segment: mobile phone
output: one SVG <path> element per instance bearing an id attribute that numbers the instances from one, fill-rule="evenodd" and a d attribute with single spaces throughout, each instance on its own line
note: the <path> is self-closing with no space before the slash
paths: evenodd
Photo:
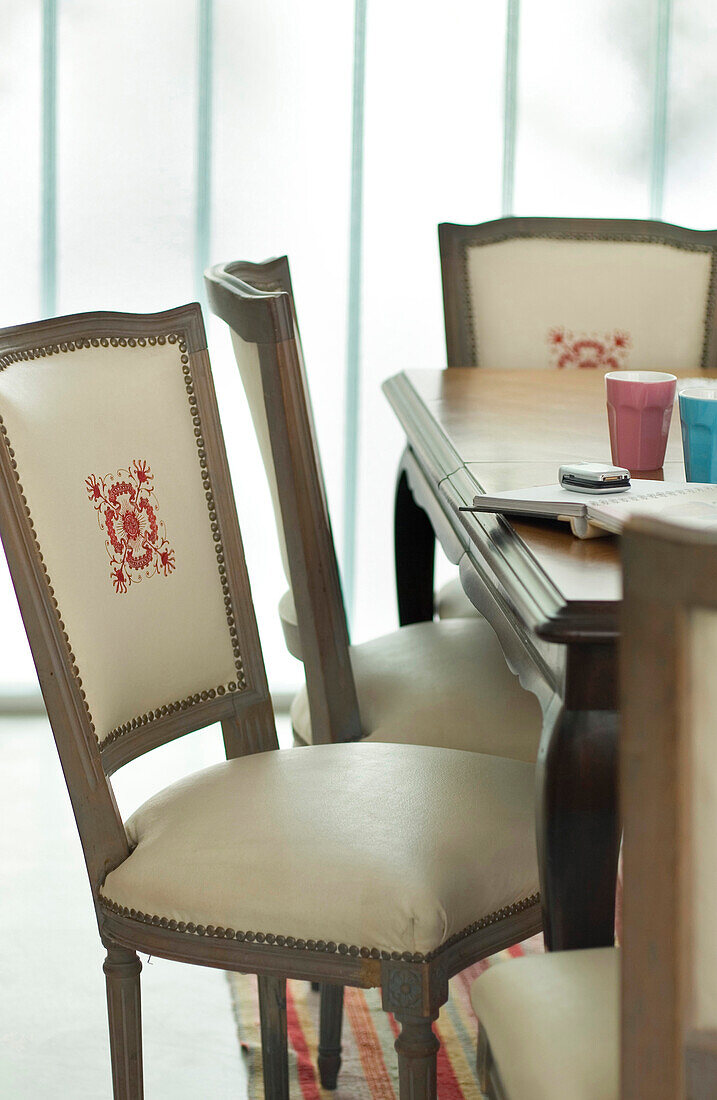
<path id="1" fill-rule="evenodd" d="M 630 474 L 628 469 L 605 464 L 585 462 L 561 465 L 559 469 L 559 482 L 562 487 L 575 492 L 606 494 L 622 492 L 630 488 Z"/>

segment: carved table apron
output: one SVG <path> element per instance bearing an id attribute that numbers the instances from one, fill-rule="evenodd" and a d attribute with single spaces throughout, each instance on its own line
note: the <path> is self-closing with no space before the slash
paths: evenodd
<path id="1" fill-rule="evenodd" d="M 497 515 L 459 512 L 478 493 L 552 483 L 562 462 L 588 460 L 611 462 L 602 371 L 504 371 L 454 367 L 442 371 L 404 372 L 388 380 L 382 387 L 408 438 L 395 491 L 396 577 L 401 625 L 426 620 L 433 615 L 433 573 L 435 538 L 455 565 L 468 598 L 494 627 L 511 670 L 541 702 L 544 720 L 536 773 L 536 827 L 545 937 L 551 950 L 613 944 L 614 904 L 619 838 L 617 770 L 618 649 L 621 582 L 617 539 L 576 540 L 566 525 L 545 521 L 510 521 Z M 679 417 L 675 411 L 664 470 L 666 479 L 684 480 L 679 439 Z"/>

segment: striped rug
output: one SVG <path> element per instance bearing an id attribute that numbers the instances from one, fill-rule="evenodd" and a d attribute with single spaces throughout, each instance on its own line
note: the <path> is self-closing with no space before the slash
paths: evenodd
<path id="1" fill-rule="evenodd" d="M 327 1092 L 321 1088 L 316 1070 L 319 994 L 312 991 L 309 983 L 290 981 L 287 985 L 287 1014 L 289 1042 L 291 1096 L 310 1100 L 398 1100 L 397 1058 L 392 1045 L 399 1031 L 394 1018 L 382 1011 L 380 989 L 362 990 L 346 987 L 343 1036 L 343 1059 L 337 1091 Z M 438 1094 L 442 1100 L 482 1100 L 475 1069 L 477 1022 L 471 1007 L 469 994 L 472 981 L 486 968 L 509 958 L 542 951 L 542 936 L 537 936 L 474 966 L 451 979 L 449 1000 L 443 1007 L 435 1027 L 441 1046 L 438 1058 Z M 228 974 L 242 1051 L 247 1069 L 249 1100 L 264 1100 L 256 978 L 250 975 Z"/>

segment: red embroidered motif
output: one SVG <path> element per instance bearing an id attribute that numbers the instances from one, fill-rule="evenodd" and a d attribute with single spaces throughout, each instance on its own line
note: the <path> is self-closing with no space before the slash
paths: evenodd
<path id="1" fill-rule="evenodd" d="M 599 368 L 607 370 L 624 369 L 632 342 L 629 333 L 619 330 L 600 336 L 596 334 L 576 334 L 561 327 L 555 327 L 550 330 L 547 336 L 551 365 L 561 369 L 573 367 L 581 369 L 592 369 Z"/>
<path id="2" fill-rule="evenodd" d="M 175 570 L 175 555 L 167 540 L 164 523 L 158 520 L 156 512 L 157 504 L 153 489 L 153 475 L 147 462 L 143 460 L 134 460 L 129 470 L 119 470 L 117 477 L 110 475 L 100 478 L 92 474 L 85 481 L 88 496 L 98 514 L 99 527 L 109 536 L 106 546 L 110 559 L 110 576 L 116 593 L 126 593 L 131 583 L 156 574 L 167 576 Z"/>

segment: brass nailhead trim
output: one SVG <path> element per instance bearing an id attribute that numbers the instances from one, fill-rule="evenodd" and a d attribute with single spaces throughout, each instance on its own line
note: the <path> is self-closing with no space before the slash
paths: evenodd
<path id="1" fill-rule="evenodd" d="M 166 335 L 143 337 L 104 337 L 82 338 L 55 344 L 13 351 L 0 355 L 0 372 L 15 362 L 26 361 L 51 355 L 102 346 L 140 347 L 170 344 L 178 346 L 194 429 L 202 479 L 209 513 L 233 654 L 236 679 L 229 682 L 162 705 L 147 713 L 133 718 L 110 731 L 103 740 L 99 741 L 69 638 L 43 557 L 29 508 L 19 476 L 14 455 L 3 420 L 0 415 L 0 431 L 7 449 L 28 522 L 69 659 L 71 670 L 80 691 L 91 730 L 97 739 L 100 749 L 159 718 L 184 710 L 197 703 L 230 693 L 246 691 L 246 683 L 236 630 L 230 591 L 227 581 L 223 550 L 210 478 L 206 468 L 206 454 L 185 337 L 180 333 L 170 333 Z"/>
<path id="2" fill-rule="evenodd" d="M 716 278 L 717 250 L 711 245 L 701 245 L 697 243 L 677 242 L 655 234 L 648 235 L 578 232 L 574 233 L 554 231 L 535 234 L 528 231 L 511 233 L 503 232 L 489 238 L 468 239 L 463 242 L 462 266 L 463 270 L 463 293 L 466 315 L 469 320 L 471 345 L 473 354 L 473 365 L 479 366 L 478 345 L 468 271 L 468 249 L 519 239 L 540 240 L 595 241 L 660 244 L 682 251 L 712 253 L 703 324 L 703 339 L 700 369 L 706 369 L 709 350 L 707 336 L 709 315 L 714 296 L 715 282 Z"/>
<path id="3" fill-rule="evenodd" d="M 357 957 L 418 963 L 429 962 L 452 945 L 482 929 L 515 915 L 539 903 L 540 897 L 538 892 L 509 906 L 496 911 L 474 922 L 454 935 L 433 951 L 425 954 L 418 952 L 392 952 L 331 941 L 298 939 L 294 937 L 249 931 L 236 931 L 230 928 L 196 925 L 192 923 L 178 922 L 123 906 L 100 894 L 99 899 L 101 906 L 109 912 L 138 922 L 161 926 L 182 933 L 232 939 L 242 942 L 266 943 L 295 950 L 306 950 Z"/>

